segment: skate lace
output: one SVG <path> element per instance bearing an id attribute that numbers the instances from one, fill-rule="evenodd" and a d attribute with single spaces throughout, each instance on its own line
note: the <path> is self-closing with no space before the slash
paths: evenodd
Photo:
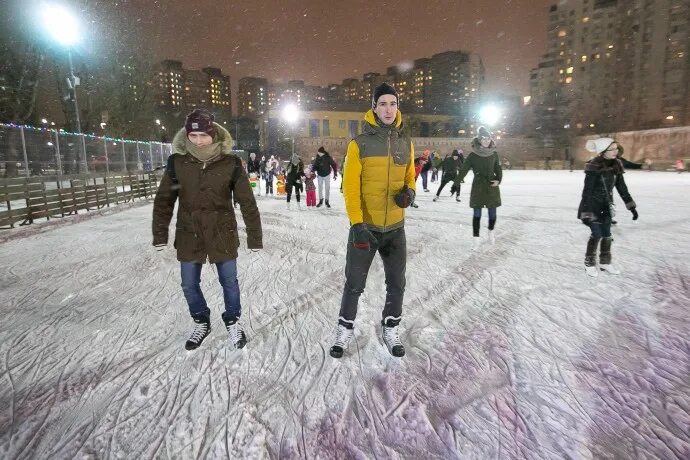
<path id="1" fill-rule="evenodd" d="M 384 341 L 391 347 L 397 346 L 398 345 L 402 345 L 398 332 L 398 326 L 388 327 L 384 325 L 383 330 Z"/>
<path id="2" fill-rule="evenodd" d="M 208 330 L 208 327 L 206 323 L 197 323 L 194 328 L 190 337 L 190 341 L 197 342 L 198 342 L 204 337 Z"/>
<path id="3" fill-rule="evenodd" d="M 242 338 L 243 330 L 239 324 L 240 323 L 236 323 L 227 326 L 227 330 L 229 334 L 230 339 L 233 344 L 237 344 L 241 339 Z"/>
<path id="4" fill-rule="evenodd" d="M 348 346 L 349 342 L 351 339 L 353 334 L 353 330 L 341 325 L 338 325 L 336 333 L 335 341 L 334 346 L 340 347 L 344 349 Z"/>

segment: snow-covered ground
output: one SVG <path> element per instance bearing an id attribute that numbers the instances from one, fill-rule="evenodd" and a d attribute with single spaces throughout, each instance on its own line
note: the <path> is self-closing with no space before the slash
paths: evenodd
<path id="1" fill-rule="evenodd" d="M 625 175 L 641 217 L 636 223 L 620 205 L 612 256 L 624 275 L 587 278 L 582 266 L 588 231 L 575 217 L 584 175 L 565 171 L 506 171 L 502 191 L 504 207 L 499 208 L 496 244 L 471 252 L 471 212 L 468 206 L 469 176 L 459 204 L 447 197 L 435 204 L 419 184 L 419 209 L 410 210 L 407 221 L 408 265 L 402 337 L 409 353 L 402 359 L 391 358 L 382 344 L 378 324 L 385 294 L 382 266 L 378 257 L 372 267 L 356 326 L 356 341 L 341 361 L 328 356 L 340 302 L 348 225 L 338 187 L 333 187 L 332 210 L 286 211 L 284 201 L 260 196 L 265 250 L 254 254 L 241 249 L 239 264 L 245 327 L 251 340 L 243 351 L 229 350 L 220 316 L 222 299 L 214 268 L 206 267 L 201 281 L 213 313 L 213 332 L 199 350 L 189 353 L 182 348 L 192 325 L 179 284 L 179 268 L 172 250 L 158 254 L 150 247 L 150 204 L 1 243 L 0 402 L 0 458 L 655 458 L 690 458 L 690 175 L 632 171 Z"/>

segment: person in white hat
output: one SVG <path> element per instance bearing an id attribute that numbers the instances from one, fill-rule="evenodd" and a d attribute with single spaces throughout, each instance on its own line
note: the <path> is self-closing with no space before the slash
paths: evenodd
<path id="1" fill-rule="evenodd" d="M 585 164 L 585 176 L 584 187 L 577 217 L 586 225 L 590 227 L 591 233 L 586 249 L 585 260 L 585 268 L 587 274 L 594 277 L 598 275 L 598 270 L 613 274 L 620 274 L 619 270 L 612 264 L 611 247 L 613 239 L 611 235 L 611 223 L 615 213 L 613 202 L 613 187 L 617 189 L 628 210 L 632 213 L 633 220 L 638 220 L 638 215 L 635 203 L 628 190 L 623 176 L 624 172 L 623 162 L 618 158 L 619 148 L 617 143 L 613 138 L 604 137 L 593 140 L 589 140 L 586 145 L 588 151 L 598 155 Z M 599 249 L 599 269 L 596 262 L 597 249 Z"/>

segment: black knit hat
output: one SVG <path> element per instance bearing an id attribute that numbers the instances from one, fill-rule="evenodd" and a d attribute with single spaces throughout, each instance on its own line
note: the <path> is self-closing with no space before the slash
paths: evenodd
<path id="1" fill-rule="evenodd" d="M 457 149 L 455 149 L 451 152 L 451 156 L 459 156 L 459 153 Z"/>
<path id="2" fill-rule="evenodd" d="M 395 88 L 391 85 L 385 82 L 375 88 L 372 99 L 372 108 L 375 108 L 378 100 L 381 96 L 387 94 L 396 96 L 396 103 L 398 99 L 398 94 Z"/>
<path id="3" fill-rule="evenodd" d="M 318 152 L 326 154 L 324 153 L 327 153 L 324 147 L 322 145 L 320 148 L 319 146 Z"/>
<path id="4" fill-rule="evenodd" d="M 187 134 L 194 132 L 203 132 L 212 136 L 214 132 L 214 115 L 210 112 L 204 109 L 196 109 L 186 116 L 185 129 Z"/>

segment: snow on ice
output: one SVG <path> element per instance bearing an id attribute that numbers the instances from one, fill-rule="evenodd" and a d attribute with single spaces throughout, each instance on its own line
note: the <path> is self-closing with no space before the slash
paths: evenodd
<path id="1" fill-rule="evenodd" d="M 214 315 L 211 335 L 197 352 L 188 353 L 182 348 L 192 325 L 179 284 L 179 268 L 172 250 L 157 254 L 150 245 L 151 203 L 53 227 L 43 232 L 31 230 L 0 245 L 3 320 L 0 324 L 0 457 L 5 458 L 485 458 L 690 458 L 690 176 L 656 172 L 630 172 L 625 176 L 641 216 L 636 223 L 620 205 L 612 256 L 624 274 L 588 279 L 582 267 L 588 231 L 575 217 L 584 175 L 580 172 L 506 171 L 502 188 L 504 206 L 498 209 L 497 243 L 471 252 L 471 213 L 467 205 L 470 177 L 464 184 L 461 204 L 448 197 L 432 204 L 432 193 L 419 192 L 419 209 L 410 210 L 407 217 L 408 263 L 402 338 L 409 354 L 400 360 L 390 357 L 380 339 L 379 320 L 384 297 L 382 264 L 375 260 L 360 307 L 354 343 L 341 361 L 328 357 L 342 290 L 348 223 L 335 185 L 331 210 L 287 211 L 283 200 L 260 196 L 265 249 L 255 254 L 242 249 L 239 262 L 244 322 L 250 341 L 242 352 L 229 349 L 220 316 L 222 299 L 214 268 L 206 266 L 201 282 Z"/>

